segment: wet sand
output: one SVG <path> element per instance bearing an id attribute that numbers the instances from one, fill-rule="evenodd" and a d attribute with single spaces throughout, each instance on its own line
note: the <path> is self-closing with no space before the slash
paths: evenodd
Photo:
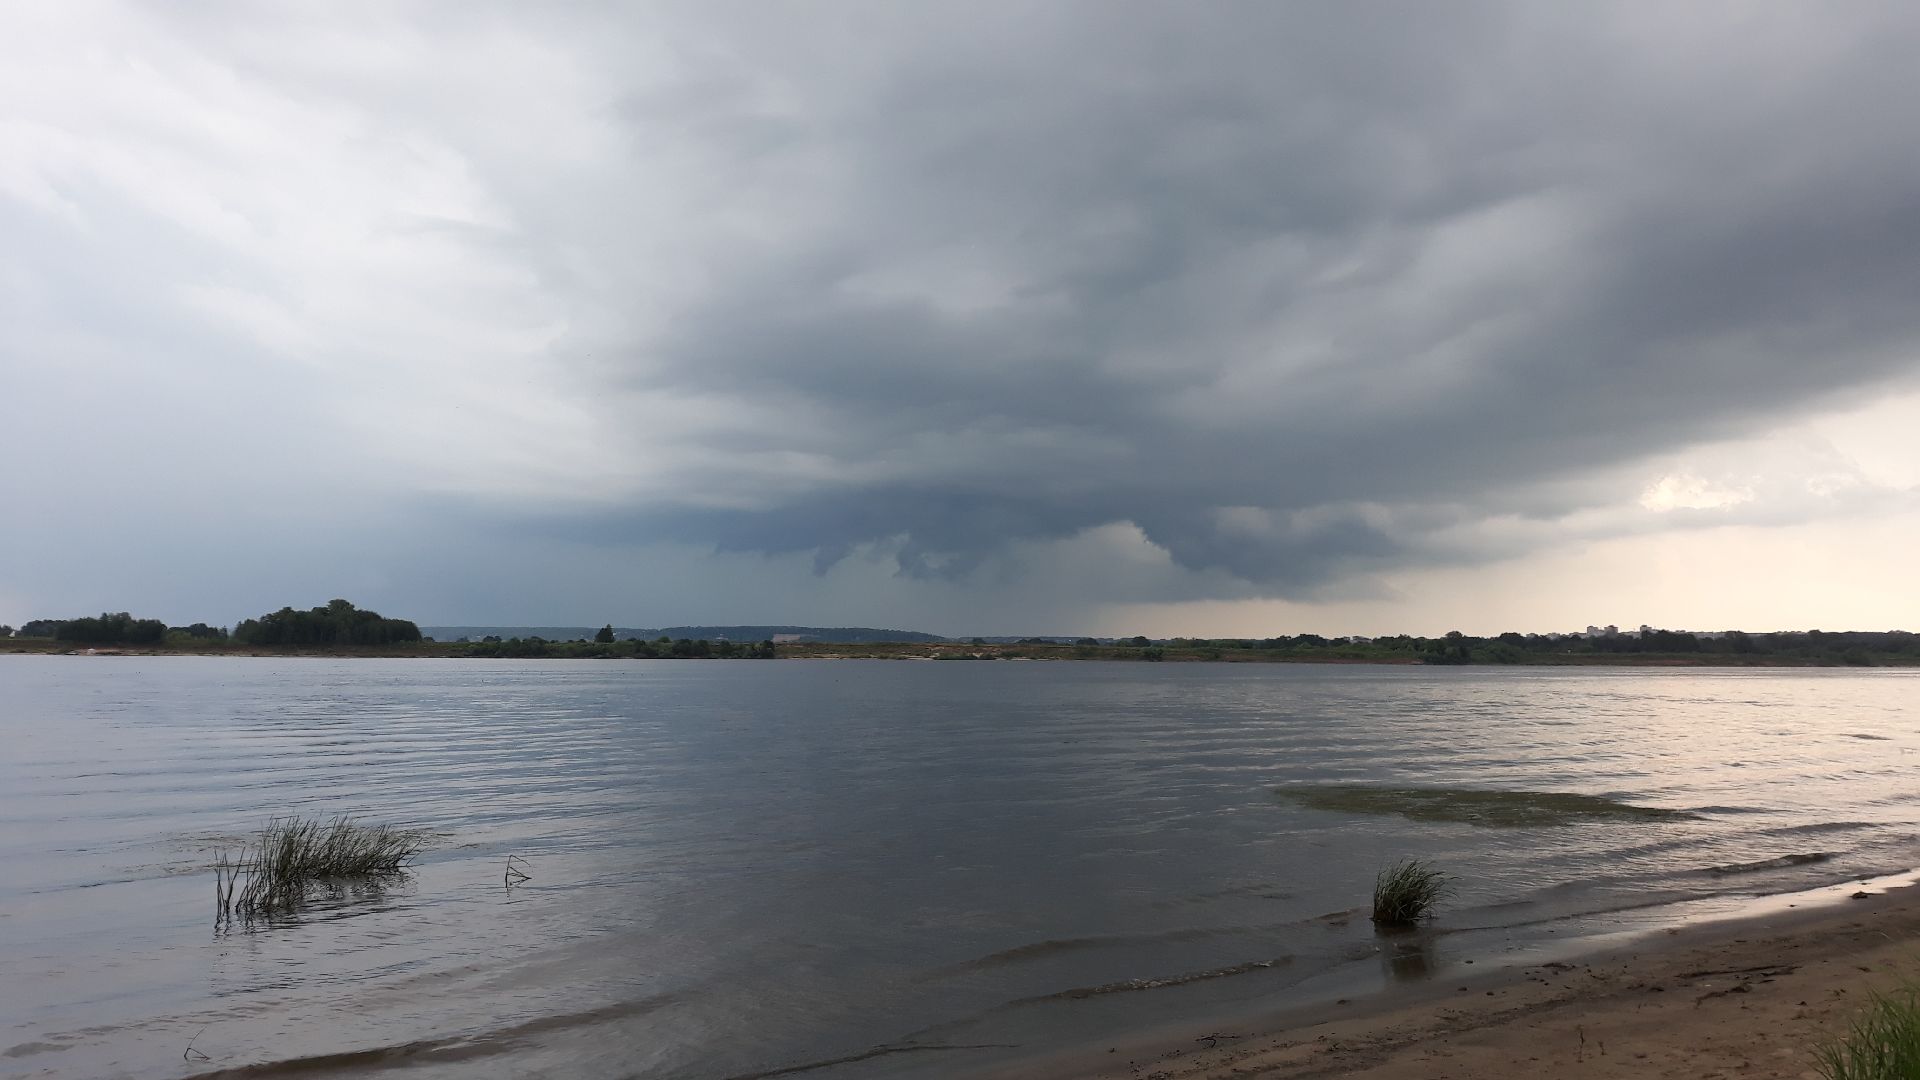
<path id="1" fill-rule="evenodd" d="M 1198 1026 L 1151 1043 L 1113 1049 L 1092 1060 L 1036 1062 L 1004 1075 L 1140 1080 L 1221 1080 L 1244 1077 L 1295 1078 L 1340 1076 L 1393 1080 L 1568 1077 L 1619 1078 L 1816 1078 L 1814 1050 L 1876 992 L 1920 977 L 1920 888 L 1906 887 L 1809 907 L 1805 904 L 1742 919 L 1669 930 L 1621 949 L 1568 963 L 1510 969 L 1474 978 L 1469 967 L 1442 973 L 1419 994 L 1319 1008 L 1315 1011 Z"/>

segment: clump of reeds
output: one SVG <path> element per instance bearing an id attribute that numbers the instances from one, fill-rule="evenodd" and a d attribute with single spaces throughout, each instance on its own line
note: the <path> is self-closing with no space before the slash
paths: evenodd
<path id="1" fill-rule="evenodd" d="M 329 820 L 294 816 L 272 819 L 252 844 L 235 859 L 222 853 L 215 862 L 218 917 L 222 920 L 236 918 L 249 922 L 259 918 L 288 912 L 302 905 L 316 887 L 382 880 L 402 875 L 424 844 L 424 833 L 383 825 L 364 825 L 343 814 Z"/>
<path id="2" fill-rule="evenodd" d="M 1853 1019 L 1846 1032 L 1815 1050 L 1820 1075 L 1828 1080 L 1896 1080 L 1920 1076 L 1920 985 L 1910 984 L 1890 994 L 1873 994 L 1864 1010 Z"/>
<path id="3" fill-rule="evenodd" d="M 1432 908 L 1451 888 L 1448 876 L 1430 864 L 1416 859 L 1407 859 L 1381 871 L 1377 877 L 1373 894 L 1372 921 L 1378 925 L 1392 927 L 1412 926 L 1431 915 Z"/>

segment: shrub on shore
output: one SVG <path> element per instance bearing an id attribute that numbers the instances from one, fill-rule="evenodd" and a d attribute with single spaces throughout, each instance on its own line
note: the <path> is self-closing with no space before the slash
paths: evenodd
<path id="1" fill-rule="evenodd" d="M 1910 984 L 1889 994 L 1873 994 L 1866 1008 L 1854 1018 L 1845 1032 L 1816 1050 L 1819 1075 L 1828 1080 L 1899 1080 L 1920 1076 L 1920 984 Z"/>
<path id="2" fill-rule="evenodd" d="M 1450 889 L 1448 876 L 1430 864 L 1416 859 L 1407 859 L 1379 872 L 1374 888 L 1371 919 L 1378 925 L 1388 927 L 1409 927 L 1430 916 L 1433 907 Z"/>
<path id="3" fill-rule="evenodd" d="M 245 921 L 289 912 L 304 903 L 315 886 L 370 882 L 401 876 L 424 845 L 424 833 L 381 825 L 364 825 L 343 814 L 328 821 L 297 816 L 273 819 L 237 860 L 222 855 L 216 864 L 216 893 L 220 920 L 237 917 Z"/>

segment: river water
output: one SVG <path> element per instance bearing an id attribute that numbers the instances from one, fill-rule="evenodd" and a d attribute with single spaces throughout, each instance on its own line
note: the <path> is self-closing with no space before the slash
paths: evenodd
<path id="1" fill-rule="evenodd" d="M 1274 665 L 845 661 L 517 661 L 14 656 L 0 664 L 0 1076 L 372 1075 L 404 1067 L 410 1077 L 845 1077 L 961 1074 L 1163 1025 L 1359 992 L 1727 909 L 1746 899 L 1920 865 L 1919 675 L 1887 671 L 1458 669 Z M 432 830 L 412 876 L 383 889 L 344 890 L 270 925 L 216 927 L 212 862 L 275 815 L 298 811 Z M 1492 815 L 1329 809 L 1294 796 L 1354 787 L 1467 793 L 1574 792 L 1675 814 L 1504 820 Z M 1362 907 L 1380 867 L 1415 854 L 1454 874 L 1457 888 L 1427 931 L 1393 940 L 1375 934 Z M 531 876 L 510 884 L 507 857 Z"/>

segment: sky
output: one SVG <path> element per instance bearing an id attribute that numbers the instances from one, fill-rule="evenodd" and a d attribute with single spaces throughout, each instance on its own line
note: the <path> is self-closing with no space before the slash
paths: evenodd
<path id="1" fill-rule="evenodd" d="M 1920 8 L 1901 3 L 1454 3 L 818 2 L 145 4 L 31 0 L 0 9 L 0 622 L 110 611 L 213 624 L 340 597 L 424 624 L 661 625 L 743 622 L 889 626 L 938 632 L 1232 635 L 1553 631 L 1610 623 L 1694 629 L 1920 629 L 1920 92 Z"/>

